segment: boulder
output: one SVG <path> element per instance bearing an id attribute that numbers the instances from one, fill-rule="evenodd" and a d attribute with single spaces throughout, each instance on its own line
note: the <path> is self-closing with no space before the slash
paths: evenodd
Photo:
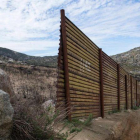
<path id="1" fill-rule="evenodd" d="M 47 112 L 49 117 L 53 117 L 53 116 L 55 113 L 55 105 L 53 101 L 54 100 L 47 100 L 49 101 L 45 101 L 42 105 L 42 108 Z"/>
<path id="2" fill-rule="evenodd" d="M 45 101 L 42 105 L 44 109 L 47 109 L 49 107 L 55 107 L 55 103 L 54 105 L 53 100 L 49 100 Z"/>
<path id="3" fill-rule="evenodd" d="M 0 91 L 0 140 L 8 140 L 9 137 L 11 133 L 12 127 L 12 123 L 14 111 L 12 106 L 10 102 L 9 94 L 1 90 Z"/>
<path id="4" fill-rule="evenodd" d="M 10 80 L 9 76 L 5 73 L 7 72 L 4 72 L 1 68 L 0 71 L 0 89 L 8 93 L 8 95 L 9 93 L 11 97 L 12 95 L 13 97 L 14 93 Z"/>

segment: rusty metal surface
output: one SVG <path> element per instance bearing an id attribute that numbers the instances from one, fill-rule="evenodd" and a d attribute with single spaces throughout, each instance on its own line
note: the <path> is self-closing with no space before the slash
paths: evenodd
<path id="1" fill-rule="evenodd" d="M 66 18 L 66 33 L 68 53 L 68 60 L 69 76 L 70 96 L 71 104 L 73 109 L 72 110 L 72 117 L 76 117 L 87 116 L 92 113 L 94 117 L 96 117 L 100 116 L 100 88 L 99 67 L 99 51 L 95 44 L 94 44 L 70 21 Z"/>
<path id="2" fill-rule="evenodd" d="M 133 103 L 133 107 L 136 106 L 136 78 L 135 80 L 132 76 L 132 97 Z"/>
<path id="3" fill-rule="evenodd" d="M 131 110 L 133 107 L 133 87 L 132 84 L 133 86 L 132 79 L 132 75 L 131 77 Z"/>
<path id="4" fill-rule="evenodd" d="M 128 89 L 127 79 L 127 75 L 125 75 L 125 92 L 126 104 L 126 109 L 128 109 L 128 92 L 127 89 L 128 91 L 127 87 Z"/>
<path id="5" fill-rule="evenodd" d="M 130 76 L 127 72 L 127 98 L 128 102 L 127 103 L 128 109 L 131 109 L 131 87 L 130 83 L 131 85 L 130 80 Z"/>
<path id="6" fill-rule="evenodd" d="M 60 44 L 58 56 L 58 72 L 57 95 L 57 106 L 62 105 L 62 108 L 67 108 L 67 115 L 69 120 L 76 117 L 85 117 L 89 115 L 89 114 L 93 114 L 93 117 L 97 117 L 101 116 L 103 117 L 110 112 L 112 112 L 115 110 L 119 110 L 128 109 L 136 105 L 136 99 L 139 106 L 140 102 L 140 86 L 136 82 L 136 80 L 132 77 L 118 64 L 100 49 L 78 28 L 65 16 L 64 10 L 61 10 L 61 15 L 60 38 Z"/>
<path id="7" fill-rule="evenodd" d="M 117 64 L 117 81 L 118 95 L 118 110 L 120 110 L 120 66 L 121 65 Z"/>
<path id="8" fill-rule="evenodd" d="M 109 113 L 109 112 L 113 112 L 113 111 L 118 109 L 118 88 L 117 90 L 118 85 L 117 80 L 118 77 L 117 72 L 118 74 L 117 69 L 117 63 L 115 62 L 108 56 L 104 53 L 103 54 L 103 82 L 104 80 L 103 86 L 104 102 L 104 111 L 105 115 Z"/>
<path id="9" fill-rule="evenodd" d="M 64 83 L 66 95 L 66 102 L 68 110 L 67 109 L 68 113 L 68 119 L 71 120 L 71 109 L 70 98 L 69 83 L 69 78 L 68 63 L 68 55 L 67 50 L 66 35 L 66 31 L 65 16 L 65 11 L 63 10 L 61 10 L 61 28 L 62 36 L 61 34 L 62 38 L 63 52 L 63 57 L 64 71 L 64 77 L 65 85 Z"/>
<path id="10" fill-rule="evenodd" d="M 104 117 L 104 100 L 103 87 L 103 62 L 102 49 L 99 49 L 99 56 L 100 70 L 100 100 L 101 112 L 101 116 Z"/>
<path id="11" fill-rule="evenodd" d="M 137 106 L 140 106 L 140 86 L 138 80 L 137 83 Z"/>
<path id="12" fill-rule="evenodd" d="M 121 66 L 120 71 L 120 106 L 121 110 L 127 109 L 126 108 L 126 94 L 125 89 L 126 91 L 125 86 L 125 72 L 123 68 Z"/>
<path id="13" fill-rule="evenodd" d="M 137 81 L 136 79 L 136 106 L 138 106 L 138 105 L 137 101 L 138 103 L 137 98 L 137 93 L 138 95 L 137 91 L 138 87 L 137 89 L 138 86 Z"/>

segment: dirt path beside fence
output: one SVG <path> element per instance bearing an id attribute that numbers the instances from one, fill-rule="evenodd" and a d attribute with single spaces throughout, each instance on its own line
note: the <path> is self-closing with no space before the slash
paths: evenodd
<path id="1" fill-rule="evenodd" d="M 68 139 L 75 140 L 140 140 L 140 109 L 135 111 L 128 110 L 127 112 L 123 112 L 110 115 L 109 115 L 103 119 L 101 118 L 94 119 L 92 122 L 92 125 L 88 127 L 86 127 L 79 133 L 74 137 L 72 139 L 70 138 Z"/>

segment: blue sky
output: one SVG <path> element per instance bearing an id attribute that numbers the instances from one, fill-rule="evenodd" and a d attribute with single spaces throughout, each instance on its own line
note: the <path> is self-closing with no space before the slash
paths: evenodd
<path id="1" fill-rule="evenodd" d="M 140 47 L 140 0 L 0 0 L 0 47 L 8 48 L 13 50 L 31 55 L 42 56 L 57 55 L 58 51 L 59 44 L 59 40 L 60 14 L 60 9 L 65 9 L 66 16 L 84 32 L 97 46 L 101 48 L 109 55 L 111 55 L 127 51 L 135 47 Z"/>

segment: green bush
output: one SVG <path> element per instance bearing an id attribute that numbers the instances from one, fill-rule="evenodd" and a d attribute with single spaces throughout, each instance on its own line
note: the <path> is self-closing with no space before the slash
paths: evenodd
<path id="1" fill-rule="evenodd" d="M 138 110 L 140 107 L 140 106 L 135 106 L 131 109 L 134 110 Z"/>
<path id="2" fill-rule="evenodd" d="M 120 112 L 122 111 L 116 109 L 116 110 L 109 111 L 108 113 L 109 115 Z"/>

